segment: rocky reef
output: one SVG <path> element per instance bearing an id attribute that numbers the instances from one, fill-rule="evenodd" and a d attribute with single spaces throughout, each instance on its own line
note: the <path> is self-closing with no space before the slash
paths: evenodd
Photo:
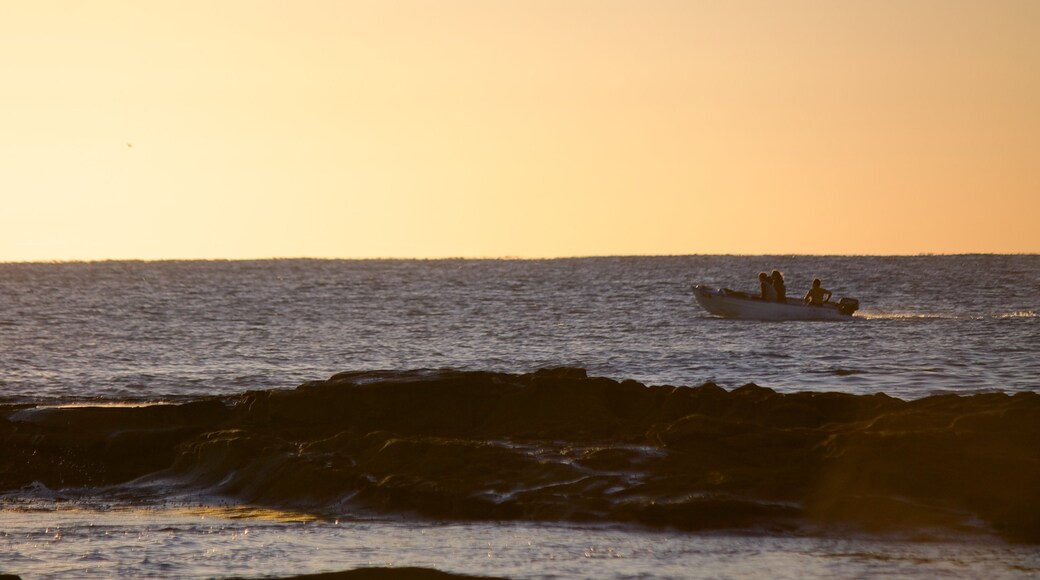
<path id="1" fill-rule="evenodd" d="M 232 398 L 208 398 L 184 404 L 137 407 L 0 407 L 0 493 L 13 493 L 35 483 L 54 489 L 129 486 L 158 479 L 256 504 L 323 513 L 375 512 L 450 519 L 626 522 L 688 530 L 750 528 L 776 532 L 850 527 L 869 531 L 988 530 L 1015 541 L 1040 542 L 1040 395 L 1033 393 L 935 396 L 909 401 L 887 397 L 818 392 L 783 394 L 751 384 L 729 391 L 710 383 L 695 387 L 654 386 L 590 377 L 581 369 L 562 368 L 520 375 L 484 372 L 432 371 L 344 373 L 284 390 L 251 391 Z"/>

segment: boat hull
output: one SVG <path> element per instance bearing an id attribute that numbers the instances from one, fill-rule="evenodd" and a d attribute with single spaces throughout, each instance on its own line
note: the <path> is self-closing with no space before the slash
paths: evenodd
<path id="1" fill-rule="evenodd" d="M 852 320 L 854 316 L 842 312 L 836 303 L 828 303 L 821 306 L 805 305 L 801 300 L 793 301 L 789 299 L 784 303 L 768 301 L 743 293 L 725 289 L 713 288 L 697 284 L 693 289 L 694 296 L 702 308 L 711 314 L 726 318 L 753 320 L 781 321 L 785 320 L 824 321 L 837 321 Z"/>

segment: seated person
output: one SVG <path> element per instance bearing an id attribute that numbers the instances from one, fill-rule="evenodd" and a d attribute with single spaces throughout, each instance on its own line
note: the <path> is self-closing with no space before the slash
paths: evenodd
<path id="1" fill-rule="evenodd" d="M 777 270 L 773 270 L 771 274 L 771 280 L 777 296 L 776 300 L 781 303 L 786 302 L 786 288 L 782 273 Z"/>
<path id="2" fill-rule="evenodd" d="M 820 279 L 817 278 L 813 280 L 812 287 L 807 293 L 804 298 L 805 303 L 817 306 L 821 306 L 831 298 L 832 294 L 829 290 L 822 288 Z"/>
<path id="3" fill-rule="evenodd" d="M 761 290 L 761 294 L 760 298 L 763 300 L 772 301 L 776 301 L 777 294 L 772 282 L 769 277 L 769 275 L 764 272 L 759 274 L 759 278 Z"/>

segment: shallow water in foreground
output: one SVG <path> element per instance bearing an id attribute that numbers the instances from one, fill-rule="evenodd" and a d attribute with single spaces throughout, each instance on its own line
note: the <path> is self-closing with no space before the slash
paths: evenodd
<path id="1" fill-rule="evenodd" d="M 1034 546 L 1016 546 L 985 538 L 939 539 L 908 541 L 904 538 L 858 537 L 831 539 L 812 537 L 774 537 L 751 534 L 688 534 L 623 527 L 517 523 L 424 523 L 388 521 L 284 521 L 285 514 L 266 517 L 233 517 L 256 512 L 208 509 L 84 511 L 66 508 L 55 511 L 6 511 L 0 515 L 0 552 L 4 553 L 0 571 L 21 574 L 23 578 L 120 577 L 198 578 L 277 577 L 369 567 L 426 567 L 459 574 L 534 578 L 836 578 L 889 577 L 914 578 L 1027 578 L 1040 574 L 1040 549 Z"/>

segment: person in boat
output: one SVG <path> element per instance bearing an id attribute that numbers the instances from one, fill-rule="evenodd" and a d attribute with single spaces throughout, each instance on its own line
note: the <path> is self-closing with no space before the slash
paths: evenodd
<path id="1" fill-rule="evenodd" d="M 760 299 L 768 301 L 776 301 L 777 297 L 777 294 L 771 279 L 767 273 L 761 272 L 759 276 L 761 291 Z"/>
<path id="2" fill-rule="evenodd" d="M 782 273 L 778 270 L 774 269 L 771 274 L 771 278 L 772 284 L 776 293 L 776 301 L 783 303 L 786 302 L 786 287 Z"/>
<path id="3" fill-rule="evenodd" d="M 803 301 L 807 304 L 818 306 L 822 306 L 825 302 L 829 301 L 832 295 L 832 292 L 822 287 L 821 279 L 817 278 L 813 280 L 812 286 L 805 296 Z"/>

